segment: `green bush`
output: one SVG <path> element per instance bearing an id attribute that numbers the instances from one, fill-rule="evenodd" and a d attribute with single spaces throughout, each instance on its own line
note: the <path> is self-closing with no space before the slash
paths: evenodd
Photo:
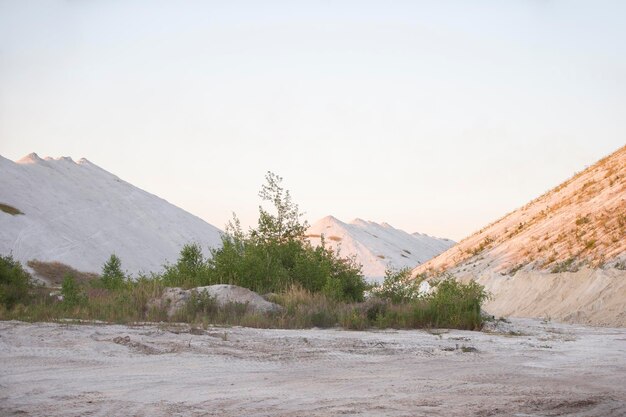
<path id="1" fill-rule="evenodd" d="M 428 303 L 428 310 L 424 313 L 429 316 L 433 327 L 445 327 L 474 330 L 479 329 L 482 325 L 483 319 L 481 311 L 482 303 L 489 298 L 489 294 L 485 291 L 484 287 L 473 280 L 466 284 L 460 282 L 450 276 L 435 284 L 436 289 L 430 296 Z"/>
<path id="2" fill-rule="evenodd" d="M 420 297 L 419 288 L 421 280 L 415 279 L 411 279 L 411 268 L 403 268 L 399 270 L 388 269 L 385 273 L 385 277 L 382 285 L 372 291 L 379 298 L 391 301 L 393 303 L 398 303 L 409 302 Z"/>
<path id="3" fill-rule="evenodd" d="M 265 183 L 259 194 L 263 201 L 273 205 L 273 210 L 267 210 L 260 205 L 257 228 L 244 233 L 236 216 L 229 222 L 223 235 L 221 248 L 212 249 L 207 260 L 203 255 L 201 249 L 197 244 L 184 245 L 175 265 L 165 265 L 165 271 L 158 277 L 163 285 L 189 288 L 217 284 L 231 284 L 248 288 L 259 293 L 282 292 L 296 284 L 309 291 L 321 292 L 337 300 L 362 301 L 364 292 L 367 287 L 358 264 L 352 259 L 344 259 L 323 245 L 314 248 L 304 235 L 309 225 L 303 220 L 297 205 L 291 201 L 290 193 L 280 186 L 282 178 L 268 172 Z"/>
<path id="4" fill-rule="evenodd" d="M 196 321 L 201 318 L 211 318 L 215 317 L 218 311 L 218 305 L 215 299 L 209 295 L 206 291 L 200 292 L 193 291 L 189 299 L 181 310 L 177 314 L 175 318 L 178 321 L 182 321 L 191 322 Z"/>
<path id="5" fill-rule="evenodd" d="M 0 256 L 0 304 L 9 309 L 18 303 L 26 301 L 32 286 L 30 274 L 24 269 L 19 261 L 14 260 L 12 255 Z"/>
<path id="6" fill-rule="evenodd" d="M 85 302 L 86 298 L 76 281 L 74 277 L 70 274 L 66 274 L 62 283 L 61 293 L 63 297 L 63 305 L 67 307 L 74 307 Z"/>
<path id="7" fill-rule="evenodd" d="M 269 172 L 266 177 L 266 183 L 259 194 L 263 201 L 274 205 L 271 211 L 259 206 L 259 218 L 257 228 L 244 233 L 236 216 L 227 226 L 220 248 L 212 250 L 210 258 L 204 262 L 200 262 L 192 268 L 192 272 L 185 275 L 179 265 L 184 256 L 183 252 L 176 266 L 167 269 L 163 276 L 164 283 L 190 286 L 207 285 L 220 283 L 238 285 L 260 293 L 277 292 L 285 291 L 293 285 L 298 285 L 311 292 L 322 292 L 333 299 L 349 301 L 361 301 L 367 285 L 361 273 L 360 266 L 352 259 L 344 259 L 323 245 L 314 248 L 304 236 L 309 224 L 300 220 L 302 216 L 296 204 L 291 201 L 290 194 L 279 185 L 283 179 Z"/>

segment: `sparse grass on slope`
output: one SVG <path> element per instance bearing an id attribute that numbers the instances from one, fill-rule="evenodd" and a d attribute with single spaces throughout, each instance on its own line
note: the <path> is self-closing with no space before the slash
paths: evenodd
<path id="1" fill-rule="evenodd" d="M 437 257 L 415 269 L 414 274 L 425 273 L 435 274 L 457 267 L 461 270 L 469 269 L 484 258 L 483 267 L 496 272 L 513 274 L 521 268 L 549 271 L 574 271 L 582 266 L 599 267 L 613 264 L 618 257 L 626 251 L 626 206 L 623 197 L 626 193 L 626 146 L 610 155 L 519 209 L 490 224 Z"/>
<path id="2" fill-rule="evenodd" d="M 34 270 L 36 274 L 47 280 L 53 286 L 61 285 L 65 276 L 70 275 L 74 277 L 78 283 L 83 283 L 98 279 L 98 275 L 94 273 L 82 272 L 75 269 L 65 264 L 58 262 L 44 262 L 36 260 L 31 260 L 26 264 Z"/>
<path id="3" fill-rule="evenodd" d="M 23 215 L 24 213 L 18 209 L 14 207 L 7 204 L 1 203 L 0 204 L 0 211 L 2 211 L 8 214 L 13 215 Z"/>

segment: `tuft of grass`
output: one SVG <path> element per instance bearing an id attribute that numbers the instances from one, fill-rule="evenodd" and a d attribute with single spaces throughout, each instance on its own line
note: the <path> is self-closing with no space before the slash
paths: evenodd
<path id="1" fill-rule="evenodd" d="M 521 269 L 526 265 L 524 263 L 520 263 L 515 266 L 510 270 L 509 270 L 507 274 L 511 276 L 513 276 Z"/>
<path id="2" fill-rule="evenodd" d="M 474 256 L 476 256 L 480 254 L 485 249 L 495 241 L 495 239 L 490 236 L 486 236 L 477 247 L 470 250 L 470 253 Z"/>
<path id="3" fill-rule="evenodd" d="M 18 209 L 14 207 L 7 204 L 1 203 L 0 204 L 0 211 L 1 211 L 14 216 L 19 215 L 24 215 L 24 213 Z"/>
<path id="4" fill-rule="evenodd" d="M 585 217 L 578 217 L 575 222 L 576 225 L 579 226 L 590 223 L 591 219 L 587 216 L 583 216 Z"/>
<path id="5" fill-rule="evenodd" d="M 621 270 L 626 270 L 626 261 L 622 261 L 620 262 L 616 262 L 614 266 L 616 269 Z"/>

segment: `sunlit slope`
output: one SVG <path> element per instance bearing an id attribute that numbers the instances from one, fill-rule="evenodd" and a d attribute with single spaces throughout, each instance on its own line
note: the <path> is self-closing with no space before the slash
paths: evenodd
<path id="1" fill-rule="evenodd" d="M 445 271 L 464 281 L 474 278 L 491 293 L 493 297 L 483 306 L 487 312 L 500 316 L 541 317 L 595 325 L 626 326 L 626 147 L 607 157 L 532 202 L 484 228 L 437 257 L 414 269 L 413 274 L 425 273 L 431 277 Z"/>
<path id="2" fill-rule="evenodd" d="M 475 233 L 444 253 L 415 269 L 415 273 L 448 271 L 453 273 L 464 272 L 478 274 L 486 271 L 512 275 L 519 271 L 539 271 L 558 272 L 575 271 L 583 267 L 612 267 L 626 258 L 626 146 L 622 148 L 542 196 Z"/>
<path id="3" fill-rule="evenodd" d="M 11 254 L 24 263 L 33 259 L 62 262 L 80 270 L 98 272 L 111 253 L 115 253 L 122 259 L 123 267 L 130 272 L 158 271 L 166 261 L 175 261 L 182 246 L 189 242 L 197 242 L 205 249 L 220 245 L 220 231 L 215 227 L 158 197 L 148 193 L 124 181 L 84 159 L 74 162 L 71 158 L 41 159 L 35 154 L 31 154 L 16 162 L 0 157 L 0 202 L 18 210 L 23 214 L 11 214 L 4 210 L 0 211 L 0 254 Z"/>

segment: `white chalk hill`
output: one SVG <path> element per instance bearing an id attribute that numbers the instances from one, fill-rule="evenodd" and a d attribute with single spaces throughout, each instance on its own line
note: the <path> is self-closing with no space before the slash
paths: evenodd
<path id="1" fill-rule="evenodd" d="M 199 243 L 204 250 L 221 245 L 220 230 L 197 217 L 169 203 L 122 180 L 85 159 L 75 162 L 69 157 L 42 159 L 33 153 L 15 162 L 0 156 L 0 202 L 24 213 L 15 215 L 0 210 L 0 254 L 11 254 L 23 263 L 35 259 L 48 262 L 57 261 L 83 271 L 98 272 L 111 253 L 116 253 L 122 260 L 123 268 L 131 273 L 158 271 L 165 262 L 175 262 L 183 245 L 190 242 Z"/>
<path id="2" fill-rule="evenodd" d="M 349 223 L 345 223 L 332 216 L 327 216 L 314 223 L 307 231 L 307 236 L 313 245 L 319 245 L 323 234 L 326 245 L 334 249 L 339 248 L 341 257 L 356 257 L 356 261 L 363 266 L 363 273 L 368 280 L 374 282 L 381 282 L 388 267 L 399 269 L 405 267 L 414 267 L 425 262 L 454 245 L 453 241 L 417 233 L 413 234 L 397 229 L 386 223 L 379 224 L 374 222 L 356 219 Z"/>

